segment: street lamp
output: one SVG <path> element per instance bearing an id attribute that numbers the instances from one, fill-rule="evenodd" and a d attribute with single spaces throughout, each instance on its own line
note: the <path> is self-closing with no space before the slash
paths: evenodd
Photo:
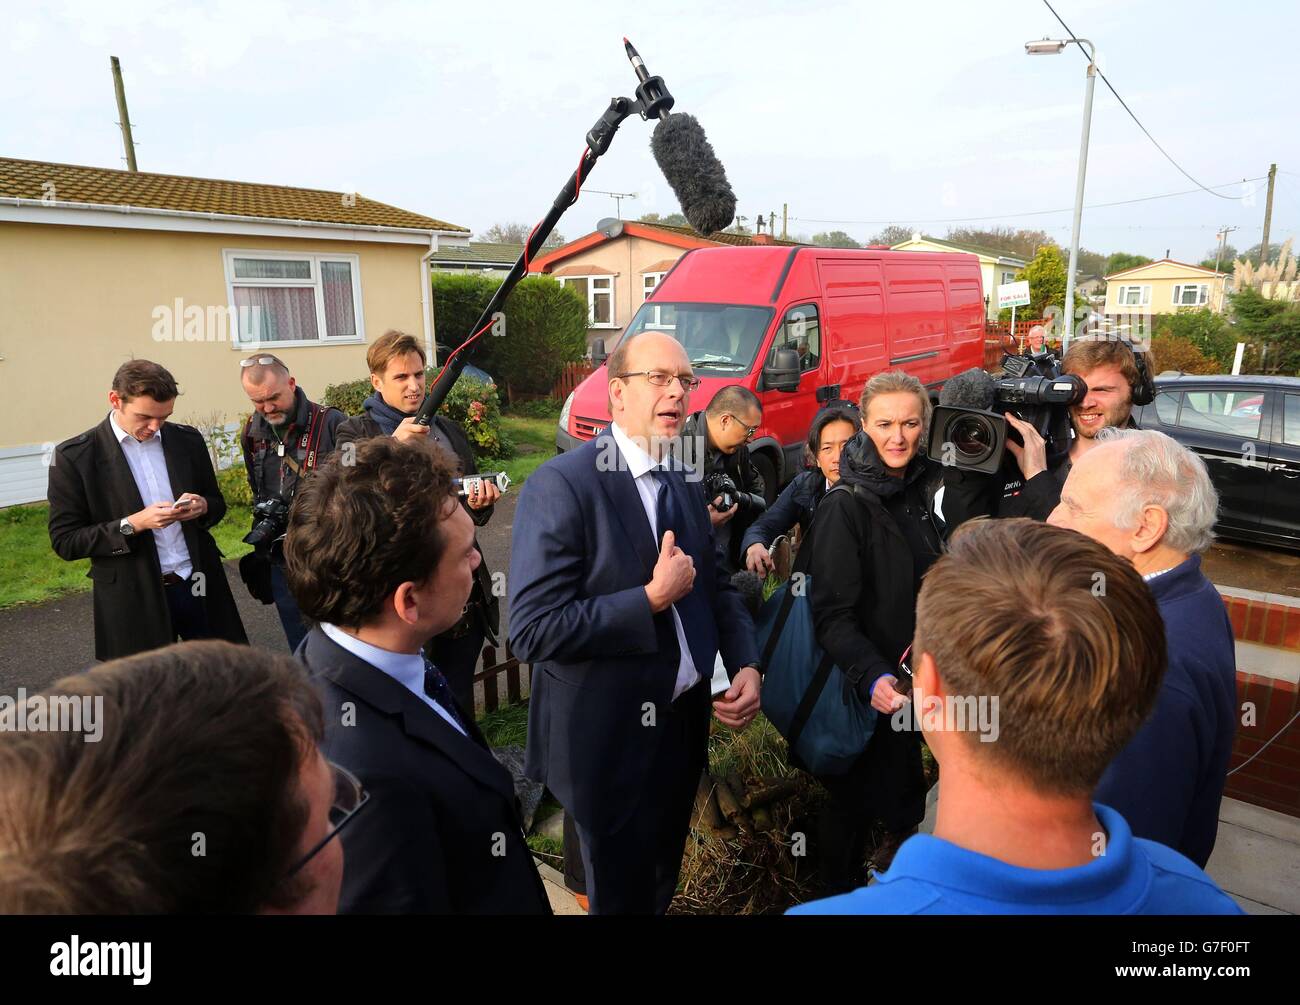
<path id="1" fill-rule="evenodd" d="M 1088 39 L 1059 40 L 1045 39 L 1025 43 L 1025 50 L 1028 55 L 1055 55 L 1061 53 L 1072 40 L 1087 47 L 1090 62 L 1087 68 L 1087 83 L 1078 167 L 1071 242 L 1065 298 L 1065 329 L 1062 336 L 1062 353 L 1068 348 L 1070 337 L 1073 333 L 1075 276 L 1077 267 L 1091 116 L 1096 75 L 1095 46 Z"/>

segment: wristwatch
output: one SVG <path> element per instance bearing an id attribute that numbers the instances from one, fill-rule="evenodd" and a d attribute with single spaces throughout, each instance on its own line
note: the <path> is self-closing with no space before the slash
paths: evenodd
<path id="1" fill-rule="evenodd" d="M 128 518 L 124 518 L 120 521 L 119 528 L 120 533 L 125 536 L 130 536 L 135 534 L 135 529 Z"/>

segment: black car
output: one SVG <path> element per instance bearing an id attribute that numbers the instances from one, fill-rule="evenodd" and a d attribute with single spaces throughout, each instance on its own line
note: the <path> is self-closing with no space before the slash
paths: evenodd
<path id="1" fill-rule="evenodd" d="M 1221 499 L 1217 535 L 1300 551 L 1300 377 L 1160 375 L 1155 381 L 1157 395 L 1152 403 L 1134 410 L 1134 419 L 1141 428 L 1163 431 L 1201 456 Z"/>

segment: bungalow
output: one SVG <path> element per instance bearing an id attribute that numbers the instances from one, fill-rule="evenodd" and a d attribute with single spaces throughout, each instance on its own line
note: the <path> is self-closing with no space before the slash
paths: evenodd
<path id="1" fill-rule="evenodd" d="M 598 336 L 611 349 L 640 306 L 681 256 L 693 248 L 763 245 L 797 246 L 797 242 L 785 241 L 766 235 L 745 235 L 717 232 L 702 237 L 688 227 L 608 219 L 601 221 L 597 230 L 547 253 L 530 263 L 529 272 L 551 275 L 563 284 L 574 286 L 589 304 L 588 351 Z"/>
<path id="2" fill-rule="evenodd" d="M 258 348 L 275 349 L 309 393 L 318 397 L 329 384 L 365 375 L 365 343 L 392 327 L 420 335 L 433 354 L 430 260 L 448 245 L 468 246 L 469 229 L 349 193 L 0 158 L 0 377 L 5 389 L 0 438 L 0 506 L 45 498 L 47 460 L 54 444 L 93 425 L 107 413 L 110 378 L 121 363 L 133 357 L 154 359 L 171 369 L 181 389 L 176 420 L 228 427 L 250 410 L 239 380 L 238 357 Z"/>
<path id="3" fill-rule="evenodd" d="M 1231 293 L 1232 278 L 1230 274 L 1166 258 L 1106 275 L 1107 284 L 1104 314 L 1109 315 L 1139 314 L 1144 315 L 1172 314 L 1184 309 L 1193 310 L 1207 308 L 1215 313 L 1223 314 L 1226 294 Z"/>
<path id="4" fill-rule="evenodd" d="M 995 249 L 989 249 L 930 237 L 917 232 L 910 239 L 891 246 L 893 250 L 944 252 L 965 252 L 976 256 L 979 260 L 985 297 L 987 320 L 997 320 L 999 313 L 996 290 L 998 286 L 1014 282 L 1016 273 L 1025 267 L 1026 261 Z"/>

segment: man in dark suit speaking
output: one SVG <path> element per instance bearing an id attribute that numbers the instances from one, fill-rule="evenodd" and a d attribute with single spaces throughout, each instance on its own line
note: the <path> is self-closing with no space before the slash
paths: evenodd
<path id="1" fill-rule="evenodd" d="M 698 385 L 681 344 L 665 333 L 652 332 L 624 339 L 609 360 L 611 426 L 594 440 L 541 466 L 526 482 L 515 513 L 510 574 L 510 637 L 515 655 L 533 665 L 526 769 L 550 788 L 574 819 L 580 839 L 592 914 L 664 913 L 675 891 L 694 795 L 706 761 L 712 667 L 719 649 L 733 684 L 713 705 L 718 719 L 731 728 L 744 728 L 758 712 L 760 684 L 753 626 L 743 603 L 718 565 L 701 483 L 669 451 L 688 413 L 689 392 Z"/>
<path id="2" fill-rule="evenodd" d="M 322 695 L 327 733 L 322 748 L 328 758 L 355 773 L 370 796 L 370 805 L 341 835 L 346 858 L 339 913 L 549 914 L 549 904 L 523 835 L 510 773 L 495 760 L 469 710 L 459 707 L 442 672 L 421 653 L 425 642 L 460 619 L 479 559 L 472 522 L 454 493 L 450 459 L 427 443 L 404 444 L 385 436 L 359 442 L 351 464 L 337 454 L 300 487 L 293 506 L 285 543 L 286 577 L 304 615 L 317 623 L 297 650 Z"/>

